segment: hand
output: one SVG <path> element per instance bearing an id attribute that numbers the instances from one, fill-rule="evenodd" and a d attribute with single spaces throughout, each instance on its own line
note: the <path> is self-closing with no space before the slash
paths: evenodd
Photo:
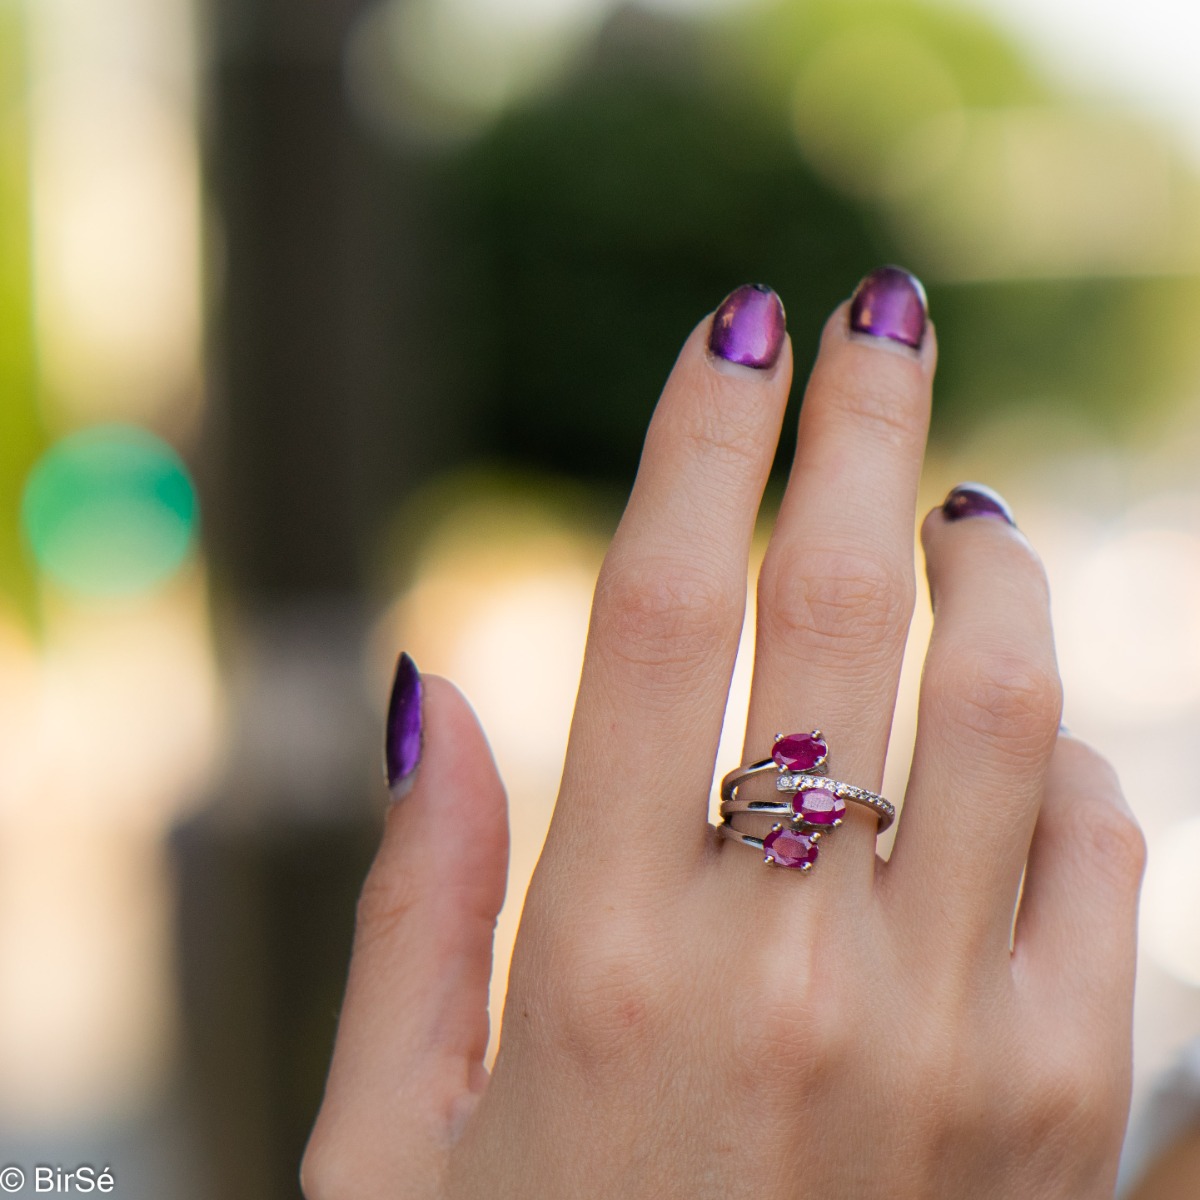
<path id="1" fill-rule="evenodd" d="M 791 353 L 777 299 L 764 289 L 740 289 L 688 338 L 652 419 L 636 484 L 600 576 L 560 797 L 521 920 L 494 1074 L 484 1071 L 492 929 L 503 897 L 507 850 L 504 794 L 480 728 L 453 686 L 402 663 L 390 726 L 397 795 L 361 902 L 354 955 L 328 1087 L 302 1170 L 308 1200 L 372 1198 L 527 1200 L 728 1200 L 1111 1196 L 1128 1103 L 1135 914 L 1144 843 L 1106 763 L 1060 730 L 1060 699 L 1044 571 L 1000 500 L 984 489 L 958 488 L 921 528 L 936 622 L 925 668 L 911 777 L 891 860 L 876 858 L 874 815 L 853 803 L 808 872 L 772 865 L 706 824 L 716 750 L 742 618 L 750 540 L 791 383 Z M 829 320 L 804 400 L 795 463 L 759 579 L 757 651 L 743 761 L 765 758 L 776 732 L 821 729 L 829 740 L 832 776 L 878 791 L 914 595 L 912 533 L 936 352 L 918 284 L 898 270 L 875 272 Z M 744 793 L 772 797 L 770 780 L 752 780 Z"/>

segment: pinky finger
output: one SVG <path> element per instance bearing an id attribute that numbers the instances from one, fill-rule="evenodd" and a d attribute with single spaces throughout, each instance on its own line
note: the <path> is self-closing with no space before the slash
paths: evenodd
<path id="1" fill-rule="evenodd" d="M 1071 736 L 1058 738 L 1047 777 L 1046 794 L 1032 841 L 1014 938 L 1014 970 L 1035 993 L 1030 999 L 1039 1006 L 1054 1005 L 1053 1011 L 1078 1014 L 1081 1006 L 1104 1022 L 1104 1028 L 1091 1027 L 1099 1036 L 1129 1041 L 1136 953 L 1137 905 L 1146 856 L 1144 836 L 1125 802 L 1113 770 L 1101 756 Z"/>

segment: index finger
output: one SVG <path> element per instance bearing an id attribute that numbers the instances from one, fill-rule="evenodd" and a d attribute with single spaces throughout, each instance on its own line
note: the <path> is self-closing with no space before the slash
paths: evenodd
<path id="1" fill-rule="evenodd" d="M 749 551 L 757 513 L 777 443 L 791 379 L 791 354 L 781 302 L 772 290 L 755 285 L 737 289 L 687 339 L 661 397 L 649 428 L 635 485 L 598 580 L 562 787 L 549 839 L 564 838 L 594 861 L 605 843 L 620 840 L 622 857 L 662 859 L 661 845 L 628 837 L 631 830 L 646 826 L 647 786 L 654 788 L 655 829 L 675 811 L 671 857 L 677 861 L 702 853 L 708 829 L 705 817 L 728 688 L 744 615 Z"/>

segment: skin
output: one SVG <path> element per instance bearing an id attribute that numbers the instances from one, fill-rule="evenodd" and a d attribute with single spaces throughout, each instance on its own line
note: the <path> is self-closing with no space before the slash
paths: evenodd
<path id="1" fill-rule="evenodd" d="M 1059 729 L 1061 698 L 1043 569 L 1026 538 L 998 518 L 949 521 L 936 509 L 921 526 L 936 624 L 924 671 L 915 757 L 892 859 L 876 858 L 873 817 L 854 804 L 809 874 L 765 866 L 753 850 L 718 838 L 705 820 L 720 727 L 742 619 L 749 543 L 791 384 L 790 344 L 769 372 L 728 365 L 706 354 L 707 319 L 688 338 L 653 416 L 633 494 L 600 574 L 560 797 L 521 920 L 495 1071 L 484 1070 L 492 931 L 505 889 L 507 837 L 504 791 L 473 713 L 450 683 L 426 678 L 424 754 L 410 793 L 389 809 L 382 844 L 361 898 L 353 959 L 328 1086 L 301 1172 L 307 1200 L 530 1200 L 737 1200 L 1111 1197 L 1128 1106 L 1136 902 L 1145 844 L 1105 761 Z M 845 304 L 830 317 L 804 400 L 794 467 L 758 584 L 758 642 L 744 760 L 763 758 L 776 732 L 822 728 L 830 742 L 832 775 L 878 791 L 915 590 L 912 533 L 937 347 L 931 328 L 920 352 L 849 331 Z"/>
<path id="2" fill-rule="evenodd" d="M 1200 1130 L 1192 1130 L 1182 1137 L 1163 1154 L 1129 1195 L 1129 1200 L 1194 1200 L 1200 1190 Z"/>

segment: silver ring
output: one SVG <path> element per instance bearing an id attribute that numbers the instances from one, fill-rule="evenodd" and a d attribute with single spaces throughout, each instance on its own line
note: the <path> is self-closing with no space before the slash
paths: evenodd
<path id="1" fill-rule="evenodd" d="M 895 807 L 876 792 L 827 777 L 825 773 L 829 747 L 818 729 L 808 734 L 777 735 L 771 757 L 733 770 L 722 779 L 719 834 L 762 852 L 766 863 L 805 871 L 810 869 L 816 860 L 822 833 L 841 825 L 848 800 L 871 809 L 877 820 L 876 837 L 894 823 Z M 762 838 L 734 829 L 730 818 L 743 813 L 762 813 L 787 817 Z M 776 799 L 756 800 L 738 798 L 738 789 L 750 777 L 771 770 L 776 774 Z"/>
<path id="2" fill-rule="evenodd" d="M 878 818 L 877 834 L 884 832 L 895 820 L 895 807 L 879 794 L 847 783 L 820 776 L 782 773 L 778 776 L 776 787 L 778 792 L 790 794 L 790 799 L 764 800 L 743 800 L 736 797 L 721 802 L 720 810 L 723 818 L 739 813 L 765 813 L 771 815 L 786 815 L 795 825 L 835 827 L 841 823 L 844 804 L 837 806 L 829 804 L 822 795 L 820 805 L 804 803 L 804 792 L 814 791 L 828 794 L 837 800 L 854 802 L 869 808 Z"/>

